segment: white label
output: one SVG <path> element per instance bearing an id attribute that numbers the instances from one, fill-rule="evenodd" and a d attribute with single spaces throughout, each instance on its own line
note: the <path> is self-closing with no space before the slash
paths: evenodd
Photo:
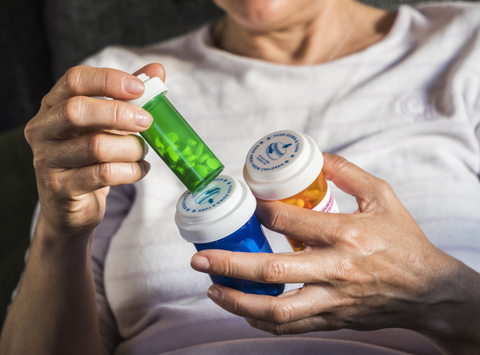
<path id="1" fill-rule="evenodd" d="M 180 210 L 184 215 L 191 214 L 196 214 L 208 211 L 218 206 L 228 199 L 230 198 L 232 191 L 237 185 L 233 178 L 226 176 L 219 176 L 203 189 L 193 195 L 190 191 L 184 195 L 180 206 L 178 206 Z"/>
<path id="2" fill-rule="evenodd" d="M 340 211 L 337 204 L 330 187 L 328 187 L 327 190 L 326 194 L 320 203 L 313 208 L 312 210 L 316 211 L 332 213 L 339 213 Z"/>

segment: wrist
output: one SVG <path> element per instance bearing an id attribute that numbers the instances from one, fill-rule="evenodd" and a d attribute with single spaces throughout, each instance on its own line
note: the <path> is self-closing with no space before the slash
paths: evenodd
<path id="1" fill-rule="evenodd" d="M 50 254 L 57 251 L 63 254 L 68 251 L 74 253 L 84 255 L 85 252 L 89 251 L 89 247 L 93 236 L 94 229 L 70 231 L 66 230 L 60 230 L 51 225 L 40 212 L 37 222 L 32 243 L 32 247 L 37 248 L 44 254 Z"/>
<path id="2" fill-rule="evenodd" d="M 417 331 L 432 340 L 436 346 L 446 354 L 467 354 L 480 353 L 480 301 L 480 274 L 468 267 L 458 260 L 445 254 L 448 261 L 436 270 L 436 282 L 432 282 L 432 298 L 422 325 Z M 473 348 L 477 352 L 471 352 Z"/>

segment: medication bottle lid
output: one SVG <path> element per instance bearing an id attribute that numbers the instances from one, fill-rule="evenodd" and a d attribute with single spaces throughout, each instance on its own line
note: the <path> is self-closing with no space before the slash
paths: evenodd
<path id="1" fill-rule="evenodd" d="M 323 155 L 312 138 L 292 130 L 284 130 L 272 133 L 262 138 L 253 145 L 247 155 L 244 170 L 244 178 L 256 197 L 265 200 L 278 200 L 293 196 L 305 189 L 314 182 L 322 170 L 323 166 Z"/>
<path id="2" fill-rule="evenodd" d="M 246 184 L 226 175 L 220 175 L 202 190 L 194 194 L 187 190 L 179 199 L 176 207 L 175 222 L 183 238 L 192 243 L 210 243 L 226 237 L 236 231 L 246 223 L 253 216 L 256 206 L 256 200 Z"/>
<path id="3" fill-rule="evenodd" d="M 139 75 L 138 74 L 137 78 L 143 81 L 145 86 L 145 90 L 141 97 L 137 98 L 137 99 L 125 101 L 132 104 L 137 106 L 142 107 L 151 100 L 158 95 L 164 92 L 166 93 L 168 92 L 168 88 L 165 84 L 160 78 L 156 77 L 151 78 L 143 73 Z"/>

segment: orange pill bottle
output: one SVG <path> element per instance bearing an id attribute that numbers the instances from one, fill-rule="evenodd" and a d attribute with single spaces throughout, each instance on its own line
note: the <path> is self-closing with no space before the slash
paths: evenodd
<path id="1" fill-rule="evenodd" d="M 248 152 L 244 168 L 244 179 L 252 191 L 255 197 L 268 201 L 279 200 L 285 203 L 316 211 L 338 213 L 339 209 L 322 171 L 323 167 L 323 156 L 313 139 L 308 136 L 292 130 L 284 130 L 271 133 L 257 141 Z M 286 236 L 294 251 L 301 251 L 304 247 L 304 243 L 296 239 Z"/>

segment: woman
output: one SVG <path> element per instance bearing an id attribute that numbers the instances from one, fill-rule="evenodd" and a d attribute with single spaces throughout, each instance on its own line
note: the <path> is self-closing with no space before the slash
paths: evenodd
<path id="1" fill-rule="evenodd" d="M 479 323 L 480 265 L 477 259 L 480 202 L 478 130 L 479 121 L 480 79 L 475 69 L 478 62 L 479 7 L 475 5 L 434 5 L 417 8 L 403 7 L 395 15 L 348 0 L 215 0 L 227 14 L 220 23 L 171 41 L 141 49 L 109 48 L 67 72 L 44 99 L 39 112 L 26 127 L 26 136 L 34 152 L 41 208 L 24 276 L 3 329 L 0 349 L 7 354 L 58 354 L 259 353 L 337 353 L 380 354 L 417 353 L 474 354 L 480 350 Z M 184 189 L 155 155 L 149 155 L 136 133 L 152 124 L 148 113 L 119 100 L 130 100 L 142 94 L 144 85 L 129 72 L 165 77 L 164 68 L 154 62 L 162 63 L 168 73 L 169 97 L 227 167 L 226 173 L 240 178 L 244 157 L 250 145 L 263 135 L 279 129 L 292 129 L 306 132 L 316 140 L 322 150 L 347 157 L 361 168 L 337 156 L 325 154 L 325 175 L 336 186 L 335 195 L 343 214 L 325 215 L 274 202 L 259 201 L 257 215 L 267 228 L 306 242 L 305 252 L 292 253 L 281 235 L 268 235 L 277 255 L 249 255 L 206 250 L 193 256 L 191 266 L 198 271 L 268 282 L 305 283 L 276 298 L 247 295 L 215 284 L 208 289 L 208 296 L 222 308 L 207 300 L 208 277 L 189 269 L 193 248 L 180 238 L 173 222 L 174 205 Z M 309 334 L 277 338 L 257 329 L 276 334 Z M 96 96 L 108 96 L 115 100 L 99 100 Z"/>

